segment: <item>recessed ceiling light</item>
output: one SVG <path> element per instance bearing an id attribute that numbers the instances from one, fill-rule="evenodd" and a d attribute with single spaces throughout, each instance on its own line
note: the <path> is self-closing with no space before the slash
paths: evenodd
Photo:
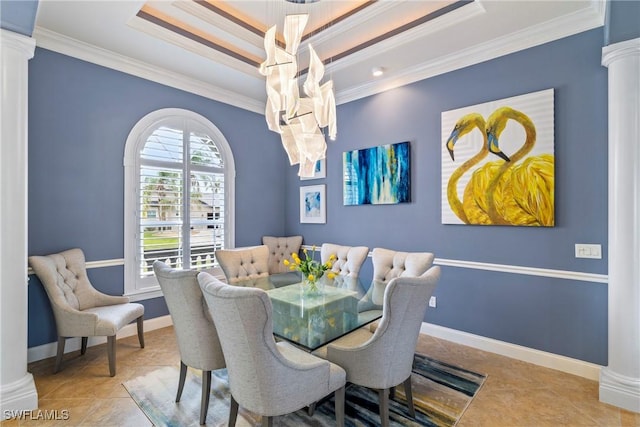
<path id="1" fill-rule="evenodd" d="M 381 67 L 373 67 L 372 70 L 372 74 L 374 77 L 378 77 L 383 75 L 384 73 L 384 69 Z"/>

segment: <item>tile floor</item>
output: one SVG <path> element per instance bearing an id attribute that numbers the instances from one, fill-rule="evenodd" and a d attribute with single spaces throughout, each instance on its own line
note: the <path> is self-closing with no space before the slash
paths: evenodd
<path id="1" fill-rule="evenodd" d="M 458 427 L 592 426 L 603 427 L 626 426 L 640 427 L 640 415 L 598 402 L 598 383 L 593 381 L 427 336 L 422 334 L 416 349 L 423 354 L 488 375 L 488 379 L 458 423 Z M 76 352 L 65 355 L 62 369 L 57 375 L 52 374 L 54 358 L 31 363 L 28 368 L 34 375 L 41 410 L 57 410 L 58 419 L 68 415 L 68 420 L 8 420 L 0 423 L 1 427 L 28 426 L 114 426 L 141 427 L 152 425 L 129 396 L 121 382 L 166 365 L 179 365 L 179 357 L 173 329 L 169 327 L 145 333 L 146 349 L 140 349 L 135 335 L 117 341 L 117 376 L 109 377 L 105 345 L 91 347 L 83 357 Z"/>

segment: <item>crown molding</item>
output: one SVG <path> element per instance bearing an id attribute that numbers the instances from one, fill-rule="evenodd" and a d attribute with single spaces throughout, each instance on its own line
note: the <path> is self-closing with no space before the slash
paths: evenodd
<path id="1" fill-rule="evenodd" d="M 366 58 L 384 53 L 399 48 L 403 45 L 416 39 L 441 31 L 446 28 L 453 26 L 487 12 L 480 2 L 475 1 L 445 14 L 432 20 L 426 25 L 420 25 L 353 53 L 346 57 L 329 63 L 325 66 L 327 73 L 337 71 L 358 63 Z"/>
<path id="2" fill-rule="evenodd" d="M 416 82 L 428 78 L 494 59 L 512 53 L 527 49 L 599 27 L 604 25 L 604 17 L 605 9 L 602 1 L 593 1 L 589 7 L 565 16 L 547 21 L 543 23 L 458 52 L 435 60 L 426 62 L 397 73 L 391 74 L 385 78 L 337 92 L 336 97 L 337 104 L 342 104 Z M 475 2 L 459 9 L 466 9 L 477 2 Z"/>
<path id="3" fill-rule="evenodd" d="M 100 48 L 40 27 L 36 27 L 33 34 L 37 46 L 92 63 L 139 77 L 227 104 L 257 113 L 264 114 L 264 103 L 259 101 L 196 79 L 189 78 L 181 74 L 149 65 L 141 61 Z"/>

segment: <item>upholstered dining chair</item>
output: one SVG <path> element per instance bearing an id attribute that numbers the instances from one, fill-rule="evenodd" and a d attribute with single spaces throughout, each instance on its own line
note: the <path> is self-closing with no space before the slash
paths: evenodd
<path id="1" fill-rule="evenodd" d="M 291 413 L 311 404 L 334 392 L 336 421 L 338 426 L 344 426 L 345 371 L 340 367 L 284 342 L 275 342 L 273 332 L 272 305 L 267 293 L 260 288 L 242 287 L 225 284 L 209 274 L 202 271 L 197 277 L 217 328 L 227 367 L 231 397 L 229 426 L 235 426 L 239 406 L 262 416 L 262 426 L 272 426 L 273 417 Z"/>
<path id="2" fill-rule="evenodd" d="M 244 247 L 232 249 L 216 250 L 215 256 L 227 279 L 228 283 L 232 284 L 245 279 L 252 279 L 269 276 L 269 248 L 265 245 L 259 245 L 261 246 Z"/>
<path id="3" fill-rule="evenodd" d="M 273 274 L 289 272 L 289 268 L 283 264 L 283 260 L 290 258 L 292 253 L 298 254 L 302 245 L 303 237 L 298 235 L 296 236 L 281 237 L 267 236 L 262 236 L 262 243 L 268 247 L 269 251 L 269 259 L 268 264 L 269 274 Z"/>
<path id="4" fill-rule="evenodd" d="M 144 348 L 143 320 L 144 306 L 137 303 L 130 303 L 129 298 L 122 296 L 112 296 L 100 292 L 93 287 L 87 276 L 84 253 L 81 249 L 76 248 L 45 256 L 31 256 L 27 259 L 31 267 L 42 283 L 50 300 L 56 324 L 58 339 L 57 354 L 53 373 L 58 373 L 62 363 L 66 339 L 72 337 L 81 337 L 81 354 L 85 354 L 89 336 L 106 336 L 110 376 L 116 376 L 116 355 L 115 342 L 117 332 L 132 321 L 137 320 L 137 329 L 140 346 Z"/>
<path id="5" fill-rule="evenodd" d="M 201 407 L 200 412 L 200 424 L 205 424 L 209 403 L 211 383 L 211 371 L 224 368 L 225 363 L 216 328 L 211 318 L 197 279 L 198 270 L 179 270 L 173 269 L 161 261 L 155 261 L 153 267 L 171 316 L 177 340 L 181 360 L 176 402 L 180 401 L 186 378 L 188 366 L 202 371 Z"/>
<path id="6" fill-rule="evenodd" d="M 396 251 L 377 247 L 372 250 L 373 278 L 371 285 L 366 294 L 359 303 L 359 312 L 363 312 L 372 310 L 380 312 L 383 301 L 384 292 L 386 287 L 390 280 L 399 277 L 417 277 L 421 276 L 427 272 L 433 264 L 434 258 L 434 254 L 430 252 L 408 252 Z M 372 332 L 377 326 L 378 322 L 374 322 L 371 326 Z"/>
<path id="7" fill-rule="evenodd" d="M 389 426 L 389 392 L 403 382 L 409 414 L 415 417 L 411 388 L 411 376 L 413 360 L 421 325 L 426 311 L 429 299 L 440 277 L 440 267 L 434 266 L 427 273 L 419 277 L 398 277 L 390 280 L 384 291 L 383 316 L 375 333 L 366 328 L 361 328 L 312 353 L 343 367 L 347 373 L 347 382 L 378 390 L 379 398 L 379 411 L 382 426 Z"/>
<path id="8" fill-rule="evenodd" d="M 332 271 L 338 275 L 358 278 L 360 270 L 368 255 L 368 247 L 362 246 L 353 247 L 349 246 L 345 246 L 329 243 L 324 243 L 321 247 L 321 262 L 326 263 L 329 259 L 331 255 L 335 255 L 336 258 L 332 266 Z"/>

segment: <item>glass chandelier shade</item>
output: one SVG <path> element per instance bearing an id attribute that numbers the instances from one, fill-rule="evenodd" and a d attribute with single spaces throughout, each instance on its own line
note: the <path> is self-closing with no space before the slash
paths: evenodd
<path id="1" fill-rule="evenodd" d="M 297 78 L 298 68 L 296 55 L 308 18 L 308 14 L 295 14 L 285 16 L 284 30 L 285 48 L 280 47 L 276 42 L 276 26 L 271 27 L 265 34 L 264 44 L 267 58 L 260 66 L 259 71 L 266 79 L 267 102 L 265 112 L 266 121 L 269 129 L 280 134 L 283 146 L 288 156 L 290 164 L 299 164 L 299 176 L 304 177 L 313 177 L 316 162 L 326 157 L 326 142 L 322 129 L 326 127 L 329 138 L 335 140 L 337 130 L 336 121 L 336 107 L 332 80 L 319 84 L 324 76 L 324 65 L 310 44 L 309 47 L 310 60 L 306 79 L 302 87 L 306 96 L 301 97 Z"/>

